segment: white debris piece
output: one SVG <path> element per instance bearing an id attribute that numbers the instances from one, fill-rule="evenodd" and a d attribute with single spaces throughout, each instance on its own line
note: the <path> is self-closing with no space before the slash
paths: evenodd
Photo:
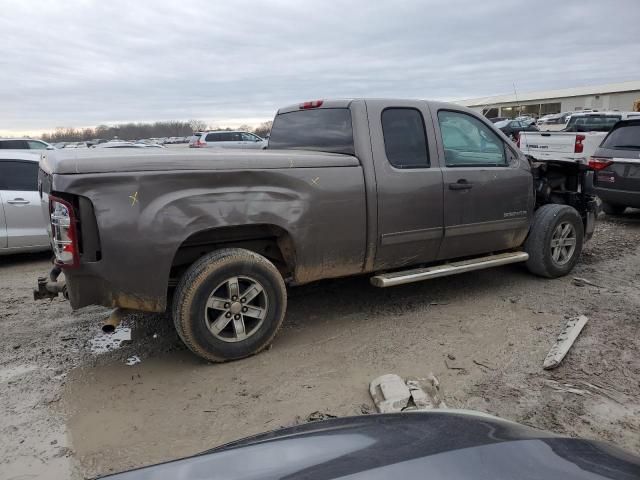
<path id="1" fill-rule="evenodd" d="M 394 374 L 387 374 L 376 378 L 370 384 L 370 394 L 377 408 L 380 413 L 390 413 L 399 412 L 407 407 L 411 394 L 409 389 L 401 377 Z"/>
<path id="2" fill-rule="evenodd" d="M 410 391 L 411 396 L 417 410 L 425 410 L 432 409 L 433 407 L 428 396 L 420 386 L 417 380 L 408 380 L 406 384 Z"/>
<path id="3" fill-rule="evenodd" d="M 131 341 L 131 328 L 118 325 L 113 333 L 100 333 L 90 341 L 92 353 L 101 354 L 120 348 L 121 344 L 125 341 Z"/>
<path id="4" fill-rule="evenodd" d="M 428 410 L 436 408 L 446 408 L 438 379 L 432 373 L 426 378 L 415 378 L 409 379 L 405 382 L 402 378 L 394 374 L 387 374 L 374 379 L 370 384 L 370 394 L 377 408 L 380 413 L 391 413 L 405 411 Z"/>
<path id="5" fill-rule="evenodd" d="M 135 365 L 142 362 L 141 361 L 140 358 L 136 355 L 133 356 L 128 358 L 125 363 L 127 364 L 125 365 L 131 366 Z"/>
<path id="6" fill-rule="evenodd" d="M 555 344 L 553 345 L 545 359 L 543 365 L 543 369 L 552 369 L 558 366 L 566 355 L 587 322 L 588 318 L 583 315 L 578 316 L 578 317 L 570 319 L 558 337 Z"/>

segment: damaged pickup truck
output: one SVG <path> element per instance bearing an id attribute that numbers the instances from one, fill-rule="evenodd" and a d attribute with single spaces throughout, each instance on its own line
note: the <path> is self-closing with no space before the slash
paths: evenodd
<path id="1" fill-rule="evenodd" d="M 41 162 L 39 188 L 49 219 L 57 267 L 40 283 L 36 297 L 55 295 L 63 287 L 56 281 L 60 266 L 64 272 L 68 297 L 74 309 L 94 304 L 126 310 L 161 312 L 170 307 L 179 336 L 194 353 L 210 361 L 234 360 L 259 352 L 271 343 L 285 316 L 288 287 L 331 278 L 369 274 L 374 287 L 386 287 L 522 261 L 536 275 L 552 278 L 568 274 L 578 260 L 583 244 L 594 231 L 596 203 L 584 186 L 586 165 L 563 162 L 532 162 L 486 119 L 465 107 L 429 101 L 356 99 L 306 102 L 277 111 L 267 151 L 207 152 L 182 151 L 152 152 L 125 151 L 47 152 Z"/>

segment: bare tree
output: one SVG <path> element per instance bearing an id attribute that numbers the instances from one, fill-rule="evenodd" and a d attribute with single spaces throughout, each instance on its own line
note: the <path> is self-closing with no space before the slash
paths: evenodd
<path id="1" fill-rule="evenodd" d="M 264 138 L 265 137 L 270 134 L 271 128 L 272 130 L 273 121 L 270 120 L 262 123 L 257 127 L 255 128 L 254 133 L 259 136 Z"/>

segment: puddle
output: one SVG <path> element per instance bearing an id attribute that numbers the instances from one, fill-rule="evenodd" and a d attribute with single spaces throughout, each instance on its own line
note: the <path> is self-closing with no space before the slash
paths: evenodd
<path id="1" fill-rule="evenodd" d="M 91 345 L 91 352 L 95 354 L 102 354 L 120 348 L 123 342 L 131 340 L 131 328 L 120 325 L 110 334 L 100 333 L 90 341 Z"/>
<path id="2" fill-rule="evenodd" d="M 38 367 L 35 365 L 16 365 L 16 366 L 0 368 L 0 382 L 5 382 L 30 372 L 35 371 Z"/>

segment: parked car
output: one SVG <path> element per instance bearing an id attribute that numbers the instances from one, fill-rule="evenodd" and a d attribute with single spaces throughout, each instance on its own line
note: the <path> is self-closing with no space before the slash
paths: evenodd
<path id="1" fill-rule="evenodd" d="M 523 132 L 519 137 L 519 147 L 522 151 L 538 160 L 552 160 L 574 162 L 578 162 L 586 165 L 589 158 L 595 151 L 614 124 L 620 120 L 640 118 L 640 112 L 613 112 L 576 112 L 572 113 L 565 129 L 559 132 Z"/>
<path id="2" fill-rule="evenodd" d="M 622 214 L 627 207 L 640 208 L 640 118 L 635 120 L 624 120 L 616 123 L 589 160 L 589 165 L 594 171 L 593 184 L 597 195 L 603 202 L 603 210 L 609 214 Z"/>
<path id="3" fill-rule="evenodd" d="M 536 122 L 536 126 L 543 131 L 559 131 L 565 128 L 567 123 L 571 116 L 573 112 L 565 112 L 563 113 L 553 114 L 542 117 Z"/>
<path id="4" fill-rule="evenodd" d="M 580 189 L 586 169 L 550 162 L 531 163 L 490 121 L 467 108 L 445 103 L 408 100 L 358 99 L 308 102 L 281 109 L 275 118 L 268 148 L 265 152 L 240 151 L 211 154 L 208 149 L 184 157 L 168 151 L 104 151 L 103 155 L 48 155 L 41 168 L 44 210 L 52 212 L 53 240 L 58 265 L 63 266 L 72 308 L 95 304 L 159 313 L 167 309 L 169 286 L 174 286 L 172 314 L 179 335 L 193 352 L 211 361 L 235 360 L 255 353 L 268 346 L 285 318 L 287 285 L 297 285 L 323 279 L 370 273 L 373 286 L 386 287 L 511 263 L 524 262 L 532 273 L 545 277 L 556 277 L 570 273 L 594 228 L 596 200 Z M 35 295 L 47 297 L 51 290 L 43 287 Z"/>
<path id="5" fill-rule="evenodd" d="M 495 127 L 500 129 L 508 138 L 516 139 L 521 132 L 526 131 L 537 131 L 537 127 L 532 124 L 525 124 L 524 122 L 517 120 L 505 120 L 505 121 L 494 123 Z"/>
<path id="6" fill-rule="evenodd" d="M 489 122 L 490 121 L 495 124 L 495 123 L 507 120 L 509 119 L 506 117 L 491 117 L 493 118 L 489 118 Z"/>
<path id="7" fill-rule="evenodd" d="M 411 412 L 339 418 L 313 422 L 273 431 L 233 442 L 194 456 L 104 477 L 105 480 L 141 480 L 164 479 L 198 480 L 211 479 L 240 480 L 270 479 L 353 480 L 388 479 L 441 479 L 474 480 L 522 479 L 533 480 L 628 480 L 640 478 L 640 458 L 604 442 L 569 437 L 539 430 L 478 412 L 464 410 L 432 411 L 426 412 Z"/>
<path id="8" fill-rule="evenodd" d="M 188 144 L 189 142 L 189 148 L 197 148 L 195 144 L 199 142 L 201 135 L 202 137 L 203 132 L 194 132 L 194 133 L 190 138 Z"/>
<path id="9" fill-rule="evenodd" d="M 24 139 L 0 139 L 0 149 L 20 149 L 43 150 L 53 150 L 55 147 L 41 140 L 31 139 L 26 138 Z"/>
<path id="10" fill-rule="evenodd" d="M 147 144 L 135 143 L 127 141 L 110 141 L 104 143 L 98 144 L 91 148 L 97 149 L 112 148 L 146 148 Z"/>
<path id="11" fill-rule="evenodd" d="M 41 201 L 38 191 L 38 163 L 41 157 L 39 152 L 0 150 L 0 255 L 21 252 L 27 252 L 42 251 L 50 249 L 50 243 L 47 231 L 47 223 L 41 209 Z"/>
<path id="12" fill-rule="evenodd" d="M 251 133 L 239 131 L 210 131 L 208 132 L 203 132 L 191 146 L 198 148 L 216 148 L 239 149 L 263 149 L 267 144 L 266 140 Z"/>

